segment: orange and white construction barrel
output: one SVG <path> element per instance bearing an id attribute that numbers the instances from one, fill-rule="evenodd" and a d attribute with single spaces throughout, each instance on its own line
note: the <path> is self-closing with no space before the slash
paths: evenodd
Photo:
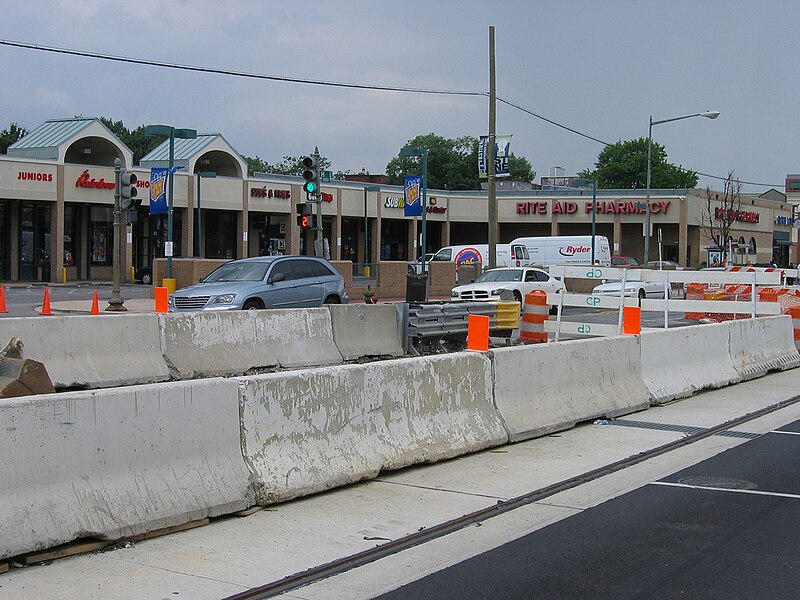
<path id="1" fill-rule="evenodd" d="M 547 294 L 542 291 L 532 291 L 525 295 L 522 319 L 520 323 L 520 338 L 523 342 L 530 343 L 544 343 L 548 341 L 548 336 L 544 329 L 544 322 L 549 318 L 549 306 L 547 303 Z"/>

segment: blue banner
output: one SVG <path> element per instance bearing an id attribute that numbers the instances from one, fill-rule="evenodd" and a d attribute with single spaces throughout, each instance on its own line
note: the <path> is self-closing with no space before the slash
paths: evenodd
<path id="1" fill-rule="evenodd" d="M 422 216 L 422 199 L 421 194 L 422 180 L 421 176 L 406 176 L 404 180 L 404 216 Z"/>
<path id="2" fill-rule="evenodd" d="M 166 192 L 168 168 L 151 168 L 150 185 L 150 204 L 149 211 L 151 215 L 160 214 L 167 214 L 168 210 Z"/>

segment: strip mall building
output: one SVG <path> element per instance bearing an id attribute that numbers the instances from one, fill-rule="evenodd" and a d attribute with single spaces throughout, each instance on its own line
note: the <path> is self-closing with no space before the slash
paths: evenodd
<path id="1" fill-rule="evenodd" d="M 132 152 L 97 119 L 48 120 L 11 146 L 0 161 L 0 281 L 111 280 L 113 251 L 114 161 L 138 175 L 139 196 L 145 198 L 136 223 L 126 225 L 124 264 L 140 271 L 165 252 L 167 216 L 148 214 L 150 168 L 169 165 L 167 141 L 134 165 Z M 305 201 L 299 177 L 260 174 L 248 177 L 246 163 L 221 134 L 211 133 L 189 140 L 175 140 L 174 165 L 183 168 L 174 175 L 173 206 L 173 256 L 231 259 L 275 253 L 301 254 L 302 234 L 295 217 L 295 204 Z M 614 253 L 642 259 L 645 190 L 599 190 L 593 216 L 591 189 L 498 191 L 499 242 L 522 236 L 590 234 L 594 216 L 597 234 L 609 237 Z M 351 260 L 354 264 L 413 260 L 417 253 L 423 219 L 404 216 L 402 187 L 345 181 L 323 182 L 323 226 L 333 260 Z M 782 266 L 798 260 L 792 244 L 793 202 L 800 202 L 797 181 L 788 176 L 786 193 L 774 189 L 757 197 L 744 197 L 731 232 L 736 262 L 768 263 L 775 260 Z M 652 227 L 651 258 L 663 257 L 694 268 L 715 260 L 715 246 L 704 231 L 709 212 L 703 190 L 652 190 L 650 207 Z M 425 226 L 428 252 L 446 245 L 487 242 L 487 192 L 456 192 L 429 190 Z"/>

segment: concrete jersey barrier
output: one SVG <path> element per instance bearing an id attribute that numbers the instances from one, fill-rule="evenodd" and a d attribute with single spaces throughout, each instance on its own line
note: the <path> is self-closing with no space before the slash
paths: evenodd
<path id="1" fill-rule="evenodd" d="M 651 401 L 654 405 L 689 396 L 703 389 L 721 387 L 741 381 L 742 377 L 735 368 L 728 351 L 729 329 L 725 324 L 709 324 L 643 332 L 640 337 L 642 377 L 649 392 Z"/>
<path id="2" fill-rule="evenodd" d="M 422 462 L 432 462 L 506 443 L 508 438 L 491 400 L 492 387 L 488 359 L 480 354 L 459 353 L 447 355 L 339 366 L 238 378 L 242 420 L 242 446 L 246 462 L 252 471 L 259 505 L 281 501 L 374 477 L 383 469 L 395 469 Z"/>
<path id="3" fill-rule="evenodd" d="M 158 316 L 146 314 L 93 316 L 59 316 L 0 319 L 0 344 L 4 345 L 13 335 L 19 337 L 24 343 L 23 356 L 44 363 L 55 388 L 100 388 L 169 380 L 170 374 L 161 352 Z"/>
<path id="4" fill-rule="evenodd" d="M 800 366 L 800 357 L 794 345 L 792 319 L 787 315 L 731 321 L 724 324 L 729 328 L 730 337 L 729 344 L 730 355 L 735 367 L 744 380 L 760 377 L 772 370 L 783 370 Z"/>
<path id="5" fill-rule="evenodd" d="M 507 428 L 511 441 L 519 441 L 574 427 L 576 423 L 602 417 L 616 417 L 649 407 L 649 392 L 642 379 L 638 336 L 616 337 L 497 349 L 489 352 L 493 366 L 494 394 L 496 406 Z"/>
<path id="6" fill-rule="evenodd" d="M 332 321 L 334 341 L 344 360 L 355 360 L 366 357 L 379 356 L 400 357 L 404 355 L 404 343 L 401 323 L 396 305 L 384 303 L 373 305 L 361 304 L 329 305 Z"/>
<path id="7" fill-rule="evenodd" d="M 160 316 L 161 340 L 163 355 L 175 378 L 181 379 L 203 376 L 242 375 L 255 368 L 273 368 L 280 365 L 272 343 L 262 343 L 257 332 L 263 330 L 263 322 L 249 311 L 223 311 L 217 312 L 177 313 Z"/>
<path id="8" fill-rule="evenodd" d="M 327 307 L 303 309 L 282 309 L 260 310 L 255 313 L 255 338 L 254 343 L 267 345 L 275 355 L 280 366 L 287 368 L 328 365 L 341 363 L 343 359 L 334 341 L 331 315 Z"/>
<path id="9" fill-rule="evenodd" d="M 236 381 L 228 379 L 208 379 L 199 381 L 155 384 L 105 390 L 68 392 L 0 401 L 0 482 L 0 559 L 50 547 L 81 537 L 92 536 L 112 540 L 246 508 L 254 504 L 253 492 L 241 451 Z"/>

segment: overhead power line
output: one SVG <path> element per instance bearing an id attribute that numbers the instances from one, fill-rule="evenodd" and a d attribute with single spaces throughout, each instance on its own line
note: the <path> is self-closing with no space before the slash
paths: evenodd
<path id="1" fill-rule="evenodd" d="M 143 65 L 210 74 L 216 74 L 255 79 L 323 86 L 343 88 L 445 95 L 476 96 L 488 96 L 488 92 L 475 91 L 442 90 L 419 88 L 329 81 L 237 71 L 232 70 L 164 62 L 153 60 L 111 55 L 63 48 L 59 48 L 9 40 L 0 40 L 0 45 L 29 49 L 52 53 L 76 56 L 101 60 Z"/>
<path id="2" fill-rule="evenodd" d="M 101 60 L 195 72 L 263 80 L 340 88 L 425 94 L 487 97 L 489 92 L 481 91 L 449 90 L 341 82 L 273 75 L 174 63 L 131 57 L 118 56 L 71 49 L 46 46 L 24 42 L 0 39 L 0 45 Z M 611 144 L 545 117 L 503 98 L 497 97 L 497 101 L 550 124 L 592 141 L 608 146 Z M 783 184 L 768 184 L 739 180 L 743 184 L 767 187 L 782 187 Z M 708 174 L 697 171 L 691 171 L 702 176 L 723 181 L 728 178 Z"/>

